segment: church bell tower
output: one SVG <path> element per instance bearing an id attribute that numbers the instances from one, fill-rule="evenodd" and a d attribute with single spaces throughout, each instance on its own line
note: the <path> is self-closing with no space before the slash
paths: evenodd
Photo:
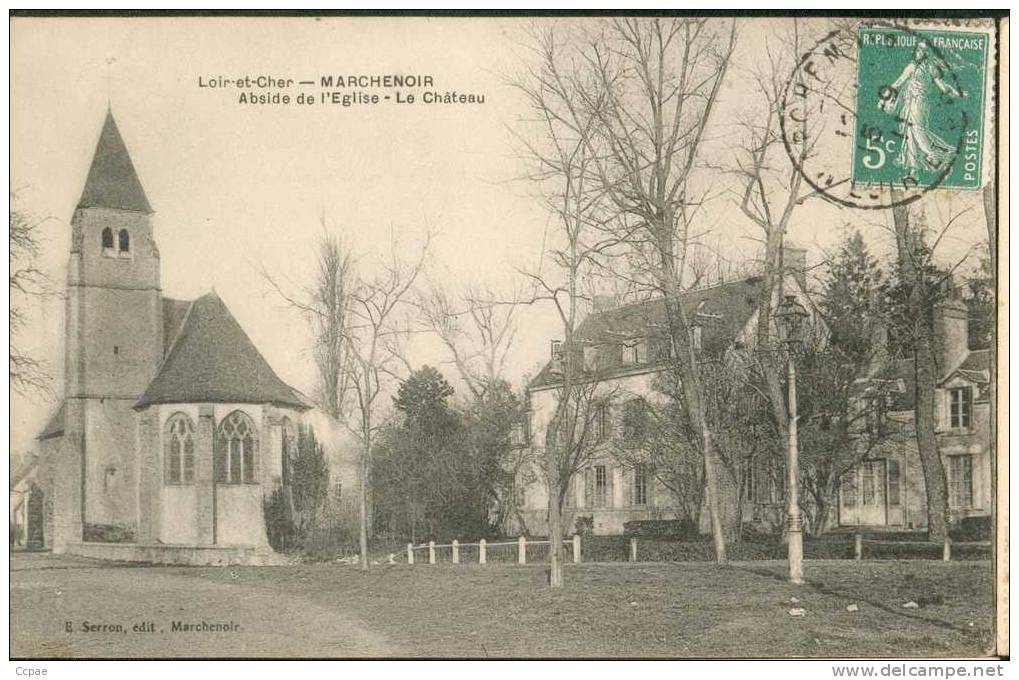
<path id="1" fill-rule="evenodd" d="M 80 463 L 80 471 L 75 475 L 78 489 L 70 489 L 68 513 L 69 523 L 64 534 L 73 540 L 82 527 L 116 527 L 134 531 L 137 518 L 136 417 L 132 407 L 154 376 L 164 353 L 159 253 L 153 235 L 152 210 L 112 113 L 107 112 L 84 187 L 71 221 L 72 233 L 67 283 L 65 365 L 65 439 L 69 457 Z"/>

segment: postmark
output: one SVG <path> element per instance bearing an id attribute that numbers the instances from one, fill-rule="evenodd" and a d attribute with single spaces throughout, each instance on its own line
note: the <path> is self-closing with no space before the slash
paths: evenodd
<path id="1" fill-rule="evenodd" d="M 852 208 L 881 209 L 912 202 L 935 189 L 974 190 L 982 186 L 983 112 L 989 35 L 980 32 L 915 30 L 902 26 L 872 23 L 828 33 L 802 56 L 786 86 L 780 119 L 783 142 L 791 161 L 816 193 L 831 202 Z"/>

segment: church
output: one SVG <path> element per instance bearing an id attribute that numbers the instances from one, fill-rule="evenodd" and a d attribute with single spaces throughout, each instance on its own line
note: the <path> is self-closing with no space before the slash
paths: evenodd
<path id="1" fill-rule="evenodd" d="M 34 491 L 44 543 L 54 551 L 133 561 L 213 564 L 270 562 L 274 556 L 267 539 L 262 502 L 286 475 L 285 461 L 295 445 L 298 424 L 313 414 L 313 403 L 278 377 L 215 291 L 193 300 L 170 299 L 161 293 L 160 254 L 154 237 L 152 209 L 111 111 L 107 113 L 85 184 L 72 218 L 65 309 L 65 377 L 62 401 L 38 437 L 39 453 Z"/>

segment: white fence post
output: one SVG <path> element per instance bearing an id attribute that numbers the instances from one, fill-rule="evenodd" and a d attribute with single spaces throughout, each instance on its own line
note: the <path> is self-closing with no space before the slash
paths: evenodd
<path id="1" fill-rule="evenodd" d="M 413 544 L 408 542 L 407 547 L 407 561 L 409 565 L 414 565 L 414 559 Z"/>
<path id="2" fill-rule="evenodd" d="M 951 543 L 950 538 L 946 536 L 944 540 L 943 549 L 943 561 L 951 561 Z"/>
<path id="3" fill-rule="evenodd" d="M 435 545 L 434 541 L 429 541 L 428 547 L 429 555 L 429 564 L 435 564 L 436 560 L 435 559 Z"/>
<path id="4" fill-rule="evenodd" d="M 862 534 L 859 533 L 855 534 L 854 553 L 854 559 L 858 561 L 862 559 L 863 548 L 862 543 Z"/>
<path id="5" fill-rule="evenodd" d="M 479 564 L 486 564 L 487 560 L 487 553 L 486 555 L 487 546 L 486 541 L 483 537 L 479 542 Z"/>
<path id="6" fill-rule="evenodd" d="M 637 537 L 631 537 L 630 542 L 630 562 L 637 562 Z"/>
<path id="7" fill-rule="evenodd" d="M 454 539 L 452 542 L 452 561 L 455 565 L 459 563 L 459 545 L 458 540 Z"/>
<path id="8" fill-rule="evenodd" d="M 518 563 L 522 565 L 526 564 L 526 539 L 523 535 L 518 538 Z"/>
<path id="9" fill-rule="evenodd" d="M 579 534 L 574 534 L 572 539 L 573 541 L 573 561 L 575 564 L 581 562 L 581 538 Z"/>

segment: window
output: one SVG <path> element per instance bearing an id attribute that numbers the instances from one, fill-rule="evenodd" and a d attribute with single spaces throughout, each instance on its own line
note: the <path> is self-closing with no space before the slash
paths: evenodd
<path id="1" fill-rule="evenodd" d="M 562 341 L 552 341 L 552 361 L 562 361 Z"/>
<path id="2" fill-rule="evenodd" d="M 176 413 L 167 422 L 165 432 L 165 483 L 170 485 L 191 484 L 194 480 L 194 424 L 186 414 Z"/>
<path id="3" fill-rule="evenodd" d="M 755 470 L 752 459 L 744 462 L 744 468 L 742 480 L 743 488 L 744 491 L 743 496 L 746 501 L 753 502 L 755 494 Z"/>
<path id="4" fill-rule="evenodd" d="M 702 330 L 702 326 L 697 325 L 692 327 L 692 338 L 693 348 L 696 350 L 701 350 L 702 348 L 703 335 Z"/>
<path id="5" fill-rule="evenodd" d="M 841 487 L 841 495 L 843 506 L 847 508 L 852 508 L 856 506 L 857 502 L 857 472 L 855 468 L 846 473 L 842 478 Z"/>
<path id="6" fill-rule="evenodd" d="M 107 227 L 102 230 L 101 237 L 102 246 L 103 250 L 113 250 L 114 246 L 113 233 L 111 229 Z"/>
<path id="7" fill-rule="evenodd" d="M 874 435 L 881 435 L 885 430 L 885 413 L 887 409 L 886 399 L 885 394 L 867 398 L 865 402 L 866 408 L 866 420 L 868 431 Z"/>
<path id="8" fill-rule="evenodd" d="M 627 342 L 623 344 L 622 353 L 622 365 L 632 365 L 636 363 L 636 345 L 632 342 Z"/>
<path id="9" fill-rule="evenodd" d="M 118 249 L 120 253 L 128 253 L 130 250 L 130 237 L 128 231 L 125 229 L 120 229 L 118 236 Z"/>
<path id="10" fill-rule="evenodd" d="M 633 470 L 633 505 L 646 505 L 648 501 L 648 476 L 646 466 L 642 464 L 636 464 Z"/>
<path id="11" fill-rule="evenodd" d="M 951 429 L 969 429 L 971 426 L 971 421 L 973 400 L 972 387 L 962 387 L 949 390 L 950 395 L 949 424 Z"/>
<path id="12" fill-rule="evenodd" d="M 611 423 L 610 419 L 609 408 L 606 403 L 598 403 L 596 407 L 594 424 L 597 436 L 599 440 L 605 439 L 611 436 Z"/>
<path id="13" fill-rule="evenodd" d="M 253 421 L 241 411 L 234 411 L 221 422 L 216 436 L 216 471 L 218 483 L 226 484 L 257 483 L 257 452 L 258 440 Z"/>
<path id="14" fill-rule="evenodd" d="M 646 435 L 647 427 L 647 418 L 646 405 L 642 399 L 636 398 L 625 403 L 623 411 L 622 434 L 624 441 L 629 445 L 638 445 L 643 442 Z"/>
<path id="15" fill-rule="evenodd" d="M 105 468 L 103 480 L 103 491 L 108 493 L 112 486 L 116 475 L 117 468 L 113 465 L 110 465 Z"/>
<path id="16" fill-rule="evenodd" d="M 594 506 L 601 507 L 606 505 L 607 493 L 607 470 L 605 465 L 596 465 L 594 468 L 595 483 L 594 496 Z"/>
<path id="17" fill-rule="evenodd" d="M 334 500 L 338 502 L 342 500 L 342 481 L 336 481 L 334 487 Z"/>
<path id="18" fill-rule="evenodd" d="M 973 504 L 972 456 L 968 455 L 949 456 L 949 472 L 948 476 L 949 490 L 949 505 L 953 508 L 971 508 Z"/>
<path id="19" fill-rule="evenodd" d="M 900 464 L 898 460 L 894 459 L 887 459 L 888 506 L 893 507 L 897 507 L 901 505 L 901 499 Z"/>
<path id="20" fill-rule="evenodd" d="M 875 467 L 875 463 L 871 462 L 864 462 L 863 467 L 862 500 L 863 505 L 874 505 L 876 497 L 876 487 L 877 477 Z"/>

